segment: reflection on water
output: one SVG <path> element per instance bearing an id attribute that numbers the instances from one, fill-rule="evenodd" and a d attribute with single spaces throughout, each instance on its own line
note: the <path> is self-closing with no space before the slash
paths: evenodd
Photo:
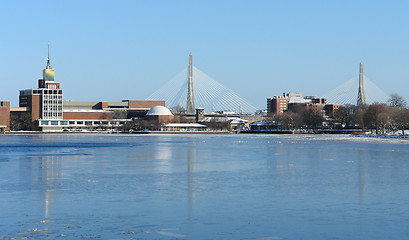
<path id="1" fill-rule="evenodd" d="M 43 191 L 44 197 L 44 218 L 47 219 L 49 218 L 50 205 L 52 204 L 53 200 L 53 192 L 55 191 L 54 187 L 56 181 L 60 179 L 62 175 L 62 156 L 46 156 L 42 157 L 39 166 L 40 175 L 39 178 L 41 182 L 45 187 Z"/>
<path id="2" fill-rule="evenodd" d="M 89 238 L 116 239 L 336 239 L 404 239 L 409 237 L 409 191 L 407 187 L 409 180 L 408 142 L 398 140 L 385 140 L 335 136 L 261 135 L 257 136 L 227 135 L 191 135 L 181 136 L 151 135 L 147 136 L 77 135 L 42 135 L 22 136 L 0 136 L 0 207 L 0 239 L 7 238 L 53 239 L 60 237 L 67 239 Z"/>
<path id="3" fill-rule="evenodd" d="M 359 165 L 358 171 L 359 169 L 359 189 L 360 203 L 360 207 L 362 208 L 364 203 L 365 189 L 365 177 L 364 162 L 366 157 L 367 159 L 367 156 L 365 156 L 365 152 L 361 150 L 359 150 L 359 157 L 358 161 Z"/>
<path id="4" fill-rule="evenodd" d="M 194 171 L 194 156 L 195 154 L 192 142 L 189 142 L 189 147 L 187 148 L 188 154 L 187 160 L 188 160 L 188 188 L 189 208 L 189 215 L 191 218 L 193 211 L 193 189 L 194 185 L 193 181 Z"/>

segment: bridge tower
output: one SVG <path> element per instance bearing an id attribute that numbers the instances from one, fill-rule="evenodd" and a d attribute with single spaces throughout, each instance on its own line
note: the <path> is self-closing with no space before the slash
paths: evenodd
<path id="1" fill-rule="evenodd" d="M 359 78 L 359 87 L 358 91 L 357 106 L 361 106 L 366 105 L 366 101 L 364 88 L 363 69 L 363 64 L 361 61 L 360 65 Z"/>
<path id="2" fill-rule="evenodd" d="M 192 114 L 196 113 L 195 112 L 194 92 L 193 85 L 193 72 L 192 59 L 192 55 L 190 52 L 189 59 L 189 74 L 188 85 L 187 104 L 187 113 Z"/>

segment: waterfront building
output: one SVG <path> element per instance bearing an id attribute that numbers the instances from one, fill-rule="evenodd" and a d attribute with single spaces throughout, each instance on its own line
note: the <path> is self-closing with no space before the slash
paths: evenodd
<path id="1" fill-rule="evenodd" d="M 29 112 L 30 112 L 32 121 L 43 120 L 48 120 L 52 121 L 53 125 L 57 125 L 58 121 L 63 120 L 63 107 L 62 103 L 63 97 L 63 91 L 60 87 L 60 83 L 54 81 L 54 71 L 50 64 L 50 59 L 48 54 L 47 60 L 47 64 L 45 69 L 43 69 L 43 78 L 38 81 L 38 88 L 32 89 L 20 90 L 19 101 L 19 107 L 26 107 Z"/>
<path id="2" fill-rule="evenodd" d="M 342 106 L 341 104 L 326 104 L 324 107 L 324 109 L 326 113 L 326 115 L 332 118 L 336 117 L 338 114 Z"/>
<path id="3" fill-rule="evenodd" d="M 275 96 L 272 98 L 268 98 L 267 101 L 267 116 L 271 116 L 274 114 L 281 114 L 286 111 L 287 111 L 288 107 L 288 103 L 290 99 L 289 97 L 285 95 L 285 93 L 284 92 L 283 96 Z"/>
<path id="4" fill-rule="evenodd" d="M 63 91 L 60 87 L 60 83 L 54 81 L 54 71 L 50 64 L 50 59 L 48 53 L 47 64 L 43 72 L 43 78 L 38 81 L 38 88 L 32 89 L 20 90 L 19 103 L 19 108 L 11 114 L 19 115 L 28 114 L 31 121 L 35 127 L 30 130 L 40 130 L 44 132 L 79 131 L 117 131 L 121 130 L 124 124 L 130 121 L 135 117 L 143 117 L 152 108 L 156 106 L 165 107 L 165 101 L 161 100 L 124 100 L 120 102 L 115 102 L 97 101 L 91 102 L 63 101 Z"/>
<path id="5" fill-rule="evenodd" d="M 334 116 L 334 113 L 342 106 L 335 104 L 327 104 L 326 98 L 321 98 L 314 96 L 309 96 L 303 97 L 301 93 L 290 93 L 285 94 L 284 92 L 282 96 L 276 96 L 267 99 L 267 113 L 270 117 L 274 115 L 281 114 L 287 111 L 291 111 L 296 112 L 303 110 L 303 109 L 312 110 L 313 112 L 322 116 Z"/>
<path id="6" fill-rule="evenodd" d="M 227 131 L 228 130 L 239 130 L 248 129 L 249 127 L 249 121 L 238 117 L 220 116 L 207 116 L 198 121 L 199 123 L 208 125 L 208 128 L 221 128 L 225 127 Z"/>
<path id="7" fill-rule="evenodd" d="M 170 123 L 161 126 L 161 131 L 180 132 L 189 132 L 206 131 L 206 125 L 204 125 L 196 123 Z"/>
<path id="8" fill-rule="evenodd" d="M 10 130 L 10 102 L 6 101 L 0 101 L 0 133 L 3 133 Z"/>
<path id="9" fill-rule="evenodd" d="M 171 111 L 167 108 L 165 106 L 159 105 L 151 108 L 146 114 L 144 118 L 144 119 L 148 120 L 153 121 L 155 125 L 160 126 L 171 123 L 179 123 L 180 121 L 180 117 L 178 116 L 173 115 Z"/>

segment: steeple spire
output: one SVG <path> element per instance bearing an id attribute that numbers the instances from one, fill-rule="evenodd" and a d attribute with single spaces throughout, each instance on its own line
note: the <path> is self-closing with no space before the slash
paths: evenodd
<path id="1" fill-rule="evenodd" d="M 47 64 L 46 69 L 52 69 L 51 65 L 50 64 L 50 58 L 49 54 L 50 50 L 49 52 L 50 48 L 50 44 L 48 44 L 48 51 Z"/>

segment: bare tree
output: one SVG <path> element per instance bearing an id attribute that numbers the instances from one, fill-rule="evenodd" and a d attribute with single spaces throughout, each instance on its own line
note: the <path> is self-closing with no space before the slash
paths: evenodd
<path id="1" fill-rule="evenodd" d="M 292 112 L 293 111 L 288 111 L 281 114 L 276 115 L 273 117 L 275 122 L 277 123 L 277 127 L 280 129 L 294 129 L 299 127 L 301 123 L 301 119 L 300 114 Z"/>
<path id="2" fill-rule="evenodd" d="M 12 114 L 11 115 L 10 122 L 10 126 L 11 130 L 16 130 L 14 131 L 23 130 L 27 130 L 31 131 L 38 130 L 37 126 L 36 126 L 35 122 L 32 121 L 30 113 L 24 112 L 26 113 Z"/>
<path id="3" fill-rule="evenodd" d="M 404 98 L 396 93 L 392 93 L 394 94 L 390 94 L 390 100 L 389 98 L 388 102 L 391 107 L 404 108 L 405 108 L 407 103 L 406 102 Z"/>
<path id="4" fill-rule="evenodd" d="M 391 111 L 391 125 L 394 132 L 401 128 L 403 136 L 405 133 L 405 129 L 409 127 L 409 110 L 405 108 L 392 108 Z"/>
<path id="5" fill-rule="evenodd" d="M 365 111 L 363 115 L 363 119 L 364 125 L 370 129 L 375 129 L 377 135 L 378 134 L 383 134 L 385 133 L 385 129 L 390 123 L 390 116 L 389 109 L 387 105 L 378 103 L 374 103 L 374 104 L 369 105 L 367 110 Z"/>
<path id="6" fill-rule="evenodd" d="M 323 121 L 323 117 L 318 113 L 310 109 L 306 109 L 300 113 L 303 124 L 309 129 L 315 130 L 321 126 Z"/>
<path id="7" fill-rule="evenodd" d="M 132 122 L 126 122 L 128 123 L 124 124 L 123 129 L 124 131 L 135 130 L 143 130 L 147 129 L 152 130 L 160 130 L 160 125 L 157 121 L 153 120 L 149 120 L 141 118 L 136 118 L 131 121 Z"/>
<path id="8" fill-rule="evenodd" d="M 114 110 L 112 115 L 112 119 L 126 119 L 127 117 L 127 113 L 128 115 L 127 111 L 123 110 Z"/>
<path id="9" fill-rule="evenodd" d="M 334 115 L 335 120 L 339 122 L 340 122 L 343 127 L 348 128 L 352 127 L 356 124 L 355 121 L 356 116 L 357 112 L 358 111 L 357 106 L 349 104 L 342 106 Z"/>
<path id="10" fill-rule="evenodd" d="M 215 119 L 213 119 L 208 122 L 204 123 L 207 127 L 208 129 L 217 130 L 229 130 L 230 128 L 230 123 L 227 121 L 219 121 Z"/>
<path id="11" fill-rule="evenodd" d="M 179 105 L 174 106 L 172 109 L 171 109 L 174 114 L 182 114 L 186 113 L 186 109 Z"/>

